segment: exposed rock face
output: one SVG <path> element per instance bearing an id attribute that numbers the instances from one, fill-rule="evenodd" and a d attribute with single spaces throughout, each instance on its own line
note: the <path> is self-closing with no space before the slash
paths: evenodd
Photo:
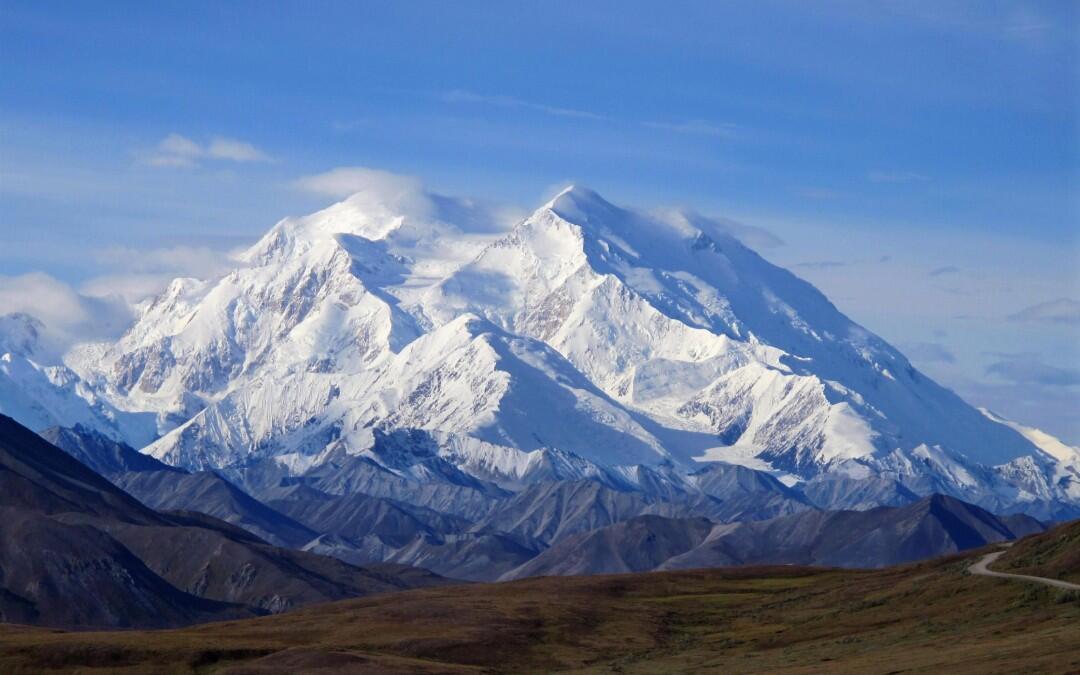
<path id="1" fill-rule="evenodd" d="M 780 564 L 879 567 L 948 554 L 1045 530 L 1040 522 L 1025 516 L 998 518 L 975 506 L 938 494 L 902 508 L 881 507 L 866 511 L 806 511 L 769 520 L 746 523 L 716 524 L 704 519 L 679 519 L 643 516 L 595 530 L 566 537 L 535 558 L 503 575 L 503 580 L 528 576 L 633 572 L 661 569 L 684 569 L 749 564 Z"/>
<path id="2" fill-rule="evenodd" d="M 162 513 L 151 510 L 72 457 L 9 418 L 0 415 L 0 591 L 0 615 L 5 620 L 66 627 L 160 627 L 279 611 L 304 604 L 440 582 L 434 575 L 393 566 L 364 569 L 319 555 L 273 547 L 246 531 L 202 514 Z M 123 458 L 131 451 L 122 449 L 109 459 Z M 159 471 L 170 476 L 186 476 L 177 471 Z"/>
<path id="3" fill-rule="evenodd" d="M 242 528 L 273 544 L 293 548 L 301 547 L 318 534 L 259 502 L 225 479 L 210 471 L 190 472 L 167 465 L 124 444 L 113 440 L 92 429 L 78 425 L 72 429 L 53 427 L 42 432 L 41 436 L 105 477 L 115 485 L 153 509 L 165 511 L 195 511 L 217 518 Z"/>
<path id="4" fill-rule="evenodd" d="M 45 415 L 18 408 L 28 418 L 96 427 L 119 441 L 152 416 L 162 437 L 142 450 L 174 466 L 248 476 L 248 467 L 267 459 L 292 477 L 344 457 L 363 456 L 400 475 L 377 435 L 426 433 L 435 445 L 425 450 L 475 478 L 515 491 L 536 481 L 584 470 L 594 477 L 615 467 L 670 465 L 685 476 L 698 468 L 697 461 L 724 461 L 771 472 L 788 480 L 881 478 L 884 482 L 846 501 L 822 483 L 815 494 L 832 505 L 866 507 L 941 492 L 994 508 L 1066 517 L 1080 506 L 1080 452 L 971 407 L 915 370 L 900 352 L 845 317 L 814 287 L 766 261 L 729 234 L 722 223 L 682 212 L 653 217 L 612 205 L 591 190 L 569 188 L 510 229 L 493 226 L 475 204 L 418 191 L 390 196 L 364 192 L 309 217 L 283 220 L 238 259 L 236 269 L 216 280 L 179 279 L 147 306 L 118 343 L 72 350 L 69 361 L 67 400 L 90 402 L 91 412 Z M 24 354 L 7 367 L 12 381 L 50 378 Z M 28 330 L 11 328 L 13 345 L 23 345 Z M 49 410 L 56 398 L 42 395 L 37 410 Z M 574 458 L 528 469 L 530 462 Z"/>
<path id="5" fill-rule="evenodd" d="M 421 564 L 448 575 L 478 580 L 505 574 L 571 538 L 650 516 L 752 527 L 756 521 L 833 524 L 834 511 L 910 506 L 933 494 L 948 495 L 997 513 L 1024 512 L 1046 520 L 1080 516 L 1080 450 L 968 405 L 915 370 L 902 354 L 843 315 L 814 287 L 759 257 L 715 222 L 689 213 L 648 215 L 617 207 L 585 188 L 569 188 L 512 227 L 497 226 L 475 204 L 410 189 L 391 196 L 363 192 L 309 217 L 281 220 L 219 279 L 176 279 L 160 296 L 142 305 L 132 327 L 116 343 L 81 345 L 48 366 L 33 344 L 40 327 L 15 316 L 0 322 L 0 407 L 33 427 L 64 426 L 50 438 L 153 508 L 203 513 L 234 525 L 198 521 L 234 543 L 251 536 L 296 549 L 327 552 L 345 561 Z M 178 582 L 231 601 L 231 587 L 257 589 L 260 577 L 236 570 L 211 577 L 189 569 Z M 250 605 L 265 608 L 295 602 L 261 589 Z M 683 546 L 693 539 L 677 528 L 655 540 Z M 866 553 L 868 561 L 900 555 L 888 547 Z M 235 551 L 234 557 L 256 565 L 262 558 Z M 108 531 L 119 539 L 131 530 L 117 526 Z"/>

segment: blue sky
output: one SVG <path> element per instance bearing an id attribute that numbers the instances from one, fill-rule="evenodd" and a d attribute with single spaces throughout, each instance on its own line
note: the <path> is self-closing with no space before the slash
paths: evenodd
<path id="1" fill-rule="evenodd" d="M 313 211 L 333 197 L 298 187 L 300 179 L 342 167 L 365 166 L 420 177 L 435 190 L 530 208 L 560 183 L 583 182 L 616 202 L 637 206 L 684 205 L 766 229 L 775 236 L 760 252 L 817 284 L 847 313 L 905 350 L 916 364 L 972 401 L 1080 443 L 1080 259 L 1078 246 L 1080 153 L 1080 4 L 1073 2 L 436 3 L 0 2 L 0 312 L 32 306 L 67 334 L 109 334 L 119 326 L 89 296 L 147 293 L 171 274 L 212 274 L 223 252 L 250 241 L 284 215 Z"/>

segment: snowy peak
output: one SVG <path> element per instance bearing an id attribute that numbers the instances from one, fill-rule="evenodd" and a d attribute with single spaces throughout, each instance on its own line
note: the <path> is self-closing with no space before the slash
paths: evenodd
<path id="1" fill-rule="evenodd" d="M 41 349 L 41 337 L 45 327 L 40 321 L 26 313 L 17 312 L 0 316 L 0 355 L 11 354 L 15 356 L 32 357 Z"/>
<path id="2" fill-rule="evenodd" d="M 510 228 L 495 208 L 429 192 L 414 182 L 375 175 L 367 188 L 315 214 L 280 221 L 220 279 L 175 281 L 161 296 L 143 306 L 136 324 L 118 341 L 82 359 L 74 380 L 19 365 L 5 370 L 64 391 L 113 415 L 120 410 L 156 418 L 159 438 L 145 451 L 191 468 L 233 469 L 268 460 L 287 472 L 310 469 L 341 455 L 376 458 L 374 432 L 434 439 L 417 471 L 446 474 L 451 466 L 511 489 L 538 479 L 595 479 L 613 487 L 656 482 L 652 466 L 663 464 L 672 475 L 692 473 L 701 462 L 725 462 L 774 473 L 792 482 L 832 473 L 855 479 L 885 477 L 918 494 L 941 490 L 973 499 L 1071 500 L 1077 484 L 1063 468 L 1073 456 L 1032 433 L 989 418 L 916 371 L 898 351 L 845 316 L 813 286 L 762 258 L 736 238 L 725 224 L 685 210 L 649 214 L 614 205 L 587 187 L 570 186 Z M 39 409 L 55 400 L 41 392 Z M 72 421 L 92 423 L 83 412 Z"/>
<path id="3" fill-rule="evenodd" d="M 1037 428 L 1027 426 L 1008 420 L 993 412 L 984 408 L 978 409 L 989 419 L 1004 425 L 1018 432 L 1046 454 L 1065 466 L 1074 466 L 1080 469 L 1080 447 L 1071 446 L 1064 443 L 1055 437 Z"/>
<path id="4" fill-rule="evenodd" d="M 541 208 L 554 212 L 559 217 L 582 226 L 599 225 L 626 220 L 626 213 L 601 197 L 598 193 L 586 187 L 575 185 L 570 185 L 562 190 Z"/>

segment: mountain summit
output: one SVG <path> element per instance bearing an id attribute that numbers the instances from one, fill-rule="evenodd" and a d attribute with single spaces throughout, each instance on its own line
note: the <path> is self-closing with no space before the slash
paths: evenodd
<path id="1" fill-rule="evenodd" d="M 1036 435 L 979 411 L 917 371 L 899 351 L 845 316 L 811 284 L 768 262 L 732 235 L 724 223 L 688 213 L 650 215 L 617 206 L 585 187 L 571 186 L 509 229 L 476 204 L 410 188 L 364 191 L 309 217 L 284 219 L 237 259 L 237 268 L 216 280 L 178 279 L 144 308 L 132 328 L 115 344 L 75 349 L 67 360 L 96 406 L 155 418 L 160 437 L 142 450 L 170 464 L 250 475 L 253 466 L 294 476 L 345 457 L 363 457 L 397 475 L 431 469 L 432 456 L 472 479 L 519 482 L 540 451 L 603 472 L 629 475 L 631 467 L 668 466 L 666 476 L 689 475 L 704 462 L 728 462 L 770 472 L 786 481 L 893 481 L 906 495 L 945 492 L 994 509 L 1025 509 L 1039 515 L 1080 506 L 1080 463 L 1074 454 L 1044 451 Z M 377 436 L 397 430 L 424 431 L 434 447 L 388 458 L 378 450 Z M 114 424 L 104 432 L 123 436 L 123 428 Z"/>

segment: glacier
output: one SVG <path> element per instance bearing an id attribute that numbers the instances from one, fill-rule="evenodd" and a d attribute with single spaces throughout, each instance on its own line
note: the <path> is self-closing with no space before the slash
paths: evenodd
<path id="1" fill-rule="evenodd" d="M 737 238 L 723 221 L 681 211 L 647 213 L 614 205 L 587 188 L 572 185 L 511 227 L 500 227 L 480 205 L 422 190 L 365 190 L 310 216 L 284 219 L 235 260 L 235 269 L 213 279 L 175 279 L 162 294 L 139 306 L 135 323 L 117 342 L 76 345 L 57 364 L 43 364 L 32 351 L 36 327 L 25 320 L 0 322 L 0 411 L 36 429 L 82 423 L 168 463 L 192 470 L 213 469 L 250 483 L 320 472 L 361 460 L 405 481 L 453 485 L 455 491 L 518 490 L 541 481 L 585 479 L 658 491 L 695 489 L 697 471 L 717 461 L 769 472 L 784 483 L 826 486 L 890 499 L 890 485 L 919 496 L 939 491 L 997 510 L 1043 515 L 1080 510 L 1080 449 L 970 405 L 917 370 L 898 350 L 847 317 L 812 285 L 761 257 Z M 396 431 L 417 442 L 387 443 Z"/>

